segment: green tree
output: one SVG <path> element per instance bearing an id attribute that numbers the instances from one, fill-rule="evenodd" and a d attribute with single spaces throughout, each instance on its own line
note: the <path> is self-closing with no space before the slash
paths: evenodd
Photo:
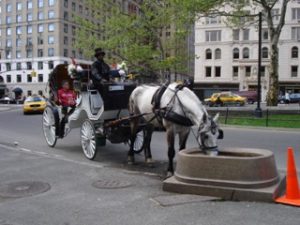
<path id="1" fill-rule="evenodd" d="M 134 1 L 136 12 L 129 12 L 124 8 L 123 1 L 105 0 L 86 0 L 87 7 L 91 9 L 98 9 L 90 11 L 94 20 L 90 21 L 83 16 L 76 19 L 81 28 L 77 30 L 76 46 L 82 50 L 85 56 L 92 56 L 94 47 L 102 47 L 112 55 L 111 58 L 115 57 L 121 60 L 126 60 L 131 68 L 159 77 L 167 72 L 185 72 L 188 60 L 193 60 L 193 58 L 188 59 L 187 52 L 187 44 L 185 44 L 194 21 L 192 12 L 187 8 L 191 6 L 183 3 L 190 1 L 164 0 L 150 0 Z M 166 31 L 172 31 L 172 35 L 165 37 Z M 203 12 L 200 6 L 197 11 Z M 204 4 L 204 0 L 198 1 Z"/>

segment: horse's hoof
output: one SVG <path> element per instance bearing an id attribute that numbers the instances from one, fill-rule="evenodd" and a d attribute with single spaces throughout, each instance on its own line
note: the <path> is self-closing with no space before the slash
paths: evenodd
<path id="1" fill-rule="evenodd" d="M 148 158 L 145 160 L 147 164 L 153 164 L 154 162 L 152 158 Z"/>
<path id="2" fill-rule="evenodd" d="M 166 179 L 172 177 L 174 175 L 173 172 L 168 171 L 166 177 Z"/>
<path id="3" fill-rule="evenodd" d="M 130 156 L 129 156 L 127 161 L 128 165 L 133 165 L 135 160 L 134 161 L 134 157 Z"/>

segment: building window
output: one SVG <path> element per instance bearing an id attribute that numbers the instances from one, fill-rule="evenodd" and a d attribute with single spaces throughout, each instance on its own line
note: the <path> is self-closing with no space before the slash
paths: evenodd
<path id="1" fill-rule="evenodd" d="M 21 83 L 22 81 L 22 77 L 19 73 L 17 76 L 17 83 Z"/>
<path id="2" fill-rule="evenodd" d="M 221 67 L 217 66 L 219 67 L 215 67 L 215 77 L 221 77 Z"/>
<path id="3" fill-rule="evenodd" d="M 292 8 L 292 20 L 300 20 L 300 8 Z"/>
<path id="4" fill-rule="evenodd" d="M 20 38 L 17 38 L 16 41 L 16 46 L 19 47 L 22 45 L 22 42 Z"/>
<path id="5" fill-rule="evenodd" d="M 32 95 L 32 91 L 30 90 L 27 91 L 27 96 L 31 96 Z"/>
<path id="6" fill-rule="evenodd" d="M 16 34 L 18 34 L 18 35 L 22 33 L 22 27 L 21 26 L 17 26 L 16 29 Z"/>
<path id="7" fill-rule="evenodd" d="M 38 82 L 43 82 L 43 74 L 38 74 Z"/>
<path id="8" fill-rule="evenodd" d="M 251 66 L 246 66 L 245 69 L 245 75 L 246 77 L 250 77 L 251 75 Z"/>
<path id="9" fill-rule="evenodd" d="M 54 44 L 54 36 L 48 36 L 48 44 Z"/>
<path id="10" fill-rule="evenodd" d="M 64 20 L 68 20 L 68 12 L 65 11 L 64 14 Z"/>
<path id="11" fill-rule="evenodd" d="M 292 40 L 294 40 L 298 41 L 299 40 L 300 42 L 300 27 L 294 27 L 290 28 L 292 29 Z"/>
<path id="12" fill-rule="evenodd" d="M 44 44 L 43 37 L 40 37 L 40 35 L 37 39 L 38 46 L 39 45 L 43 45 Z"/>
<path id="13" fill-rule="evenodd" d="M 12 12 L 12 4 L 7 4 L 6 7 L 6 12 Z"/>
<path id="14" fill-rule="evenodd" d="M 17 11 L 21 11 L 22 9 L 22 3 L 20 2 L 18 2 L 17 5 L 16 9 L 17 7 Z"/>
<path id="15" fill-rule="evenodd" d="M 7 16 L 6 19 L 6 24 L 11 24 L 12 23 L 12 19 L 11 16 Z"/>
<path id="16" fill-rule="evenodd" d="M 11 83 L 11 75 L 6 75 L 6 81 L 7 83 Z"/>
<path id="17" fill-rule="evenodd" d="M 31 74 L 27 74 L 27 82 L 30 83 L 32 82 L 32 78 Z"/>
<path id="18" fill-rule="evenodd" d="M 22 51 L 18 50 L 16 52 L 16 58 L 19 58 L 17 59 L 21 58 L 21 52 Z"/>
<path id="19" fill-rule="evenodd" d="M 79 5 L 79 13 L 81 13 L 82 15 L 83 11 L 83 6 L 81 5 Z"/>
<path id="20" fill-rule="evenodd" d="M 212 59 L 212 50 L 211 49 L 207 49 L 206 52 L 206 59 Z"/>
<path id="21" fill-rule="evenodd" d="M 32 47 L 32 37 L 27 37 L 27 42 L 26 43 L 27 47 Z"/>
<path id="22" fill-rule="evenodd" d="M 38 8 L 40 8 L 44 7 L 44 0 L 38 0 Z"/>
<path id="23" fill-rule="evenodd" d="M 68 57 L 68 49 L 64 49 L 64 57 Z"/>
<path id="24" fill-rule="evenodd" d="M 22 67 L 20 62 L 19 61 L 16 65 L 16 69 L 18 70 L 22 70 Z"/>
<path id="25" fill-rule="evenodd" d="M 54 48 L 49 48 L 48 51 L 48 56 L 50 57 L 54 56 Z"/>
<path id="26" fill-rule="evenodd" d="M 27 16 L 27 21 L 32 21 L 33 20 L 32 13 L 28 13 Z"/>
<path id="27" fill-rule="evenodd" d="M 48 64 L 48 69 L 53 69 L 54 68 L 54 64 L 53 61 L 49 61 Z"/>
<path id="28" fill-rule="evenodd" d="M 64 45 L 68 45 L 68 37 L 66 35 L 64 38 Z"/>
<path id="29" fill-rule="evenodd" d="M 7 36 L 11 36 L 12 35 L 12 31 L 10 27 L 7 27 L 6 30 L 6 34 Z"/>
<path id="30" fill-rule="evenodd" d="M 32 50 L 33 49 L 28 49 L 27 48 L 26 53 L 27 58 L 32 58 L 33 57 Z"/>
<path id="31" fill-rule="evenodd" d="M 76 58 L 76 51 L 74 50 L 72 50 L 72 57 L 75 58 Z"/>
<path id="32" fill-rule="evenodd" d="M 235 41 L 239 41 L 240 39 L 240 30 L 238 29 L 234 29 L 233 32 L 233 40 Z"/>
<path id="33" fill-rule="evenodd" d="M 16 18 L 17 23 L 23 22 L 22 21 L 22 15 L 17 15 Z"/>
<path id="34" fill-rule="evenodd" d="M 32 34 L 32 25 L 27 25 L 27 34 Z"/>
<path id="35" fill-rule="evenodd" d="M 38 33 L 42 33 L 44 30 L 44 25 L 42 24 L 38 24 Z"/>
<path id="36" fill-rule="evenodd" d="M 41 90 L 39 90 L 38 93 L 39 96 L 43 96 L 43 91 Z"/>
<path id="37" fill-rule="evenodd" d="M 53 19 L 55 15 L 54 11 L 53 10 L 49 10 L 48 13 L 48 17 L 49 19 Z"/>
<path id="38" fill-rule="evenodd" d="M 10 63 L 6 63 L 6 71 L 11 71 L 11 64 Z"/>
<path id="39" fill-rule="evenodd" d="M 205 69 L 205 73 L 206 77 L 211 77 L 212 73 L 212 68 L 210 67 L 206 67 Z"/>
<path id="40" fill-rule="evenodd" d="M 68 0 L 64 0 L 64 7 L 68 8 Z"/>
<path id="41" fill-rule="evenodd" d="M 68 24 L 64 24 L 64 33 L 68 33 Z"/>
<path id="42" fill-rule="evenodd" d="M 30 62 L 26 62 L 27 70 L 32 70 L 32 63 Z"/>
<path id="43" fill-rule="evenodd" d="M 7 39 L 6 42 L 6 47 L 8 48 L 12 47 L 12 40 L 11 39 Z"/>
<path id="44" fill-rule="evenodd" d="M 263 47 L 262 50 L 262 58 L 266 58 L 265 59 L 269 57 L 268 47 L 267 49 L 267 47 Z"/>
<path id="45" fill-rule="evenodd" d="M 274 21 L 278 21 L 279 20 L 280 10 L 278 9 L 272 9 L 271 13 Z"/>
<path id="46" fill-rule="evenodd" d="M 12 54 L 11 50 L 7 50 L 5 51 L 6 59 L 11 59 L 12 57 L 12 56 L 11 52 Z"/>
<path id="47" fill-rule="evenodd" d="M 232 73 L 233 77 L 238 77 L 239 71 L 239 67 L 237 66 L 233 66 L 233 75 Z"/>
<path id="48" fill-rule="evenodd" d="M 215 16 L 213 17 L 206 17 L 206 24 L 219 24 L 221 22 L 221 18 L 219 16 Z"/>
<path id="49" fill-rule="evenodd" d="M 269 33 L 268 29 L 262 29 L 262 40 L 268 40 L 269 38 Z"/>
<path id="50" fill-rule="evenodd" d="M 72 2 L 72 11 L 76 12 L 74 11 L 76 11 L 76 3 L 74 2 Z"/>
<path id="51" fill-rule="evenodd" d="M 294 46 L 291 51 L 291 57 L 294 58 L 298 58 L 298 47 Z"/>
<path id="52" fill-rule="evenodd" d="M 52 23 L 48 24 L 48 30 L 49 32 L 53 32 L 54 30 L 54 25 L 55 24 Z"/>
<path id="53" fill-rule="evenodd" d="M 291 77 L 297 77 L 298 75 L 298 66 L 291 66 Z"/>
<path id="54" fill-rule="evenodd" d="M 206 41 L 209 42 L 221 41 L 221 30 L 216 30 L 212 31 L 206 31 Z"/>
<path id="55" fill-rule="evenodd" d="M 76 27 L 74 26 L 72 26 L 72 35 L 75 36 L 76 34 Z"/>
<path id="56" fill-rule="evenodd" d="M 32 9 L 33 7 L 32 1 L 30 0 L 31 1 L 27 1 L 27 9 Z"/>
<path id="57" fill-rule="evenodd" d="M 239 53 L 239 49 L 238 48 L 234 48 L 233 51 L 233 59 L 239 59 L 240 58 Z"/>
<path id="58" fill-rule="evenodd" d="M 44 62 L 40 61 L 38 63 L 38 70 L 43 70 L 43 63 Z"/>
<path id="59" fill-rule="evenodd" d="M 249 39 L 249 29 L 243 29 L 243 39 L 244 41 L 248 41 Z"/>
<path id="60" fill-rule="evenodd" d="M 215 51 L 215 59 L 221 59 L 221 49 L 217 48 Z"/>
<path id="61" fill-rule="evenodd" d="M 44 13 L 42 12 L 38 12 L 38 20 L 43 20 L 44 18 Z"/>
<path id="62" fill-rule="evenodd" d="M 249 51 L 249 47 L 248 49 L 247 47 L 243 49 L 243 58 L 245 59 L 249 59 L 250 52 Z"/>
<path id="63" fill-rule="evenodd" d="M 38 57 L 43 57 L 43 49 L 38 49 Z"/>
<path id="64" fill-rule="evenodd" d="M 54 6 L 55 2 L 55 0 L 48 0 L 48 5 L 50 6 Z"/>

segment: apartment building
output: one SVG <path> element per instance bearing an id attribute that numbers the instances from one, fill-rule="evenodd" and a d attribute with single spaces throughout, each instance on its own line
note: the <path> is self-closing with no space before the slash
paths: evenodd
<path id="1" fill-rule="evenodd" d="M 202 98 L 209 96 L 214 92 L 229 90 L 233 91 L 246 90 L 257 90 L 258 58 L 258 24 L 253 24 L 243 29 L 235 29 L 230 27 L 224 22 L 226 18 L 218 17 L 213 18 L 202 18 L 195 24 L 195 52 L 196 56 L 195 63 L 195 76 L 196 90 Z M 280 93 L 283 94 L 287 92 L 300 92 L 300 70 L 299 66 L 300 30 L 300 1 L 291 1 L 288 6 L 286 18 L 286 24 L 282 31 L 279 44 L 279 71 Z M 266 22 L 263 22 L 262 39 L 262 66 L 261 70 L 262 78 L 262 100 L 265 101 L 269 83 L 269 69 L 270 65 L 269 46 L 269 35 Z M 276 24 L 279 20 L 280 5 L 280 1 L 274 6 L 274 23 Z"/>
<path id="2" fill-rule="evenodd" d="M 0 80 L 5 83 L 11 94 L 15 90 L 22 90 L 22 95 L 40 94 L 44 94 L 49 73 L 58 64 L 70 62 L 70 57 L 74 57 L 78 61 L 84 63 L 90 63 L 89 59 L 84 59 L 81 51 L 72 47 L 75 41 L 76 27 L 72 14 L 77 14 L 89 17 L 89 11 L 84 5 L 82 0 L 77 1 L 73 0 L 0 0 Z"/>

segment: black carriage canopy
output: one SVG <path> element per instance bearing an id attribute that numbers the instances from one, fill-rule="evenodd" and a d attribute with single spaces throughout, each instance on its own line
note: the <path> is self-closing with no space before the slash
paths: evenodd
<path id="1" fill-rule="evenodd" d="M 115 82 L 103 83 L 99 91 L 104 102 L 104 106 L 105 110 L 118 110 L 128 108 L 129 97 L 132 92 L 136 87 L 136 83 L 131 81 L 124 82 Z M 62 80 L 68 80 L 70 84 L 70 88 L 74 88 L 73 84 L 74 80 L 68 75 L 68 65 L 64 64 L 60 64 L 55 67 L 53 71 L 49 75 L 49 81 L 50 95 L 54 101 L 57 97 L 57 91 L 61 88 Z M 80 76 L 80 81 L 85 83 L 88 85 L 88 81 L 90 74 L 90 65 L 80 64 L 83 69 Z M 87 91 L 85 88 L 80 91 Z"/>

